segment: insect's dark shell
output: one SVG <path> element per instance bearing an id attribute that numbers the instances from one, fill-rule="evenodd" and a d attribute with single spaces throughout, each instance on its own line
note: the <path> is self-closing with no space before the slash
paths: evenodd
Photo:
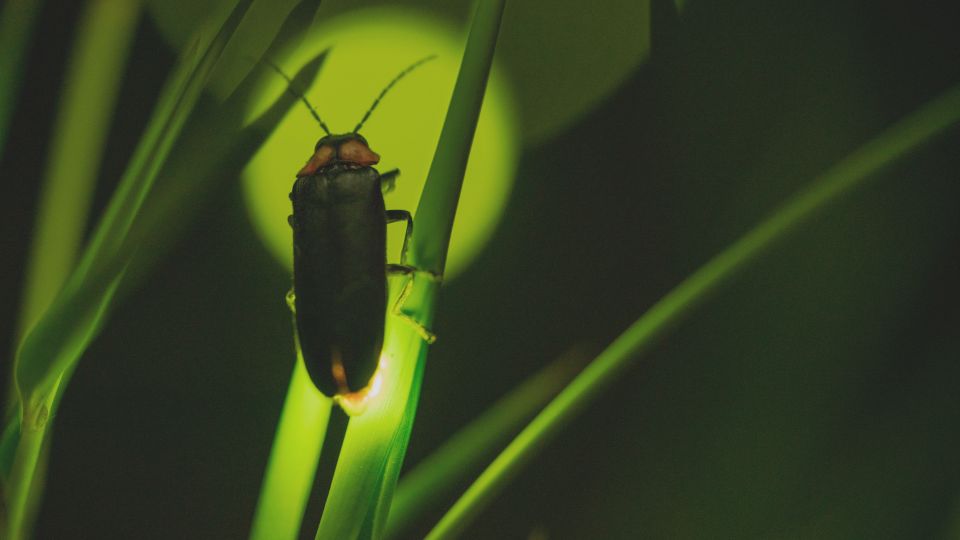
<path id="1" fill-rule="evenodd" d="M 387 297 L 386 282 L 386 221 L 380 174 L 373 168 L 336 165 L 318 171 L 314 174 L 297 178 L 290 195 L 293 205 L 291 220 L 294 242 L 294 286 L 297 330 L 306 367 L 315 385 L 328 396 L 342 392 L 332 366 L 342 364 L 349 391 L 357 391 L 366 386 L 377 367 L 382 344 Z"/>

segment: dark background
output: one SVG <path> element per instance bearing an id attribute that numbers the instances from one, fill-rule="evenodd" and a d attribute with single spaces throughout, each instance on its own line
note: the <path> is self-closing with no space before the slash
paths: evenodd
<path id="1" fill-rule="evenodd" d="M 825 211 L 737 278 L 659 345 L 543 452 L 473 526 L 469 538 L 524 538 L 534 532 L 557 538 L 944 538 L 960 518 L 960 209 L 960 131 L 954 127 Z M 576 343 L 598 348 L 610 341 L 657 299 L 813 178 L 896 120 L 960 81 L 960 37 L 953 17 L 928 5 L 866 2 L 692 2 L 679 20 L 666 2 L 655 2 L 653 58 L 586 119 L 538 147 L 522 149 L 516 187 L 496 236 L 471 269 L 445 289 L 407 462 L 412 465 L 513 386 Z M 81 362 L 56 418 L 47 489 L 36 538 L 238 538 L 247 532 L 293 359 L 288 315 L 282 298 L 291 279 L 253 239 L 237 181 L 193 226 L 137 291 L 127 297 Z M 51 121 L 80 2 L 48 2 L 31 50 L 21 97 L 1 164 L 0 350 L 10 351 Z M 97 209 L 104 207 L 175 56 L 146 17 L 140 24 L 104 164 Z M 304 523 L 316 524 L 322 507 L 315 498 Z M 418 536 L 442 513 L 439 508 L 414 536 Z M 317 486 L 333 465 L 324 463 Z M 335 413 L 334 432 L 346 422 Z"/>

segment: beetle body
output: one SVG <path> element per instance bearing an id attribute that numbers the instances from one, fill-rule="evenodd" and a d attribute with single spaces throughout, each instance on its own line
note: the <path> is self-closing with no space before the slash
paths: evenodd
<path id="1" fill-rule="evenodd" d="M 373 166 L 379 159 L 359 134 L 325 136 L 317 143 L 314 154 L 298 175 L 290 195 L 294 212 L 289 219 L 293 231 L 295 311 L 296 324 L 306 368 L 316 386 L 327 395 L 345 394 L 364 388 L 377 368 L 383 337 L 387 298 L 386 230 L 387 216 L 381 189 L 383 178 Z"/>
<path id="2" fill-rule="evenodd" d="M 387 84 L 351 133 L 333 135 L 308 100 L 288 86 L 306 106 L 326 134 L 316 144 L 312 156 L 298 173 L 290 195 L 293 211 L 288 220 L 293 230 L 294 266 L 294 283 L 291 306 L 294 312 L 299 344 L 307 371 L 318 390 L 329 396 L 363 395 L 378 367 L 384 333 L 387 299 L 387 273 L 411 274 L 419 271 L 405 264 L 405 255 L 413 224 L 410 213 L 403 210 L 386 210 L 382 193 L 399 173 L 395 170 L 382 175 L 373 167 L 380 161 L 359 131 L 386 93 L 404 76 L 435 56 L 429 56 L 410 65 Z M 386 227 L 389 222 L 406 220 L 407 228 L 399 264 L 386 264 Z M 411 322 L 425 340 L 432 343 L 434 335 L 401 312 L 398 304 L 394 312 Z M 292 80 L 277 66 L 267 61 L 267 65 L 293 85 Z"/>

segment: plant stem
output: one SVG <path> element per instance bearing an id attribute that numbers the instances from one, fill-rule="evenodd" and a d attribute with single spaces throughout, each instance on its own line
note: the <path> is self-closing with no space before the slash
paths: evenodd
<path id="1" fill-rule="evenodd" d="M 330 415 L 332 402 L 317 390 L 308 375 L 298 352 L 292 376 L 277 429 L 257 507 L 250 536 L 251 540 L 274 540 L 297 539 L 303 516 L 312 486 Z"/>
<path id="2" fill-rule="evenodd" d="M 895 124 L 820 176 L 772 215 L 712 259 L 665 296 L 634 323 L 605 350 L 518 435 L 478 478 L 432 530 L 428 537 L 432 539 L 456 537 L 513 477 L 570 421 L 646 351 L 653 342 L 701 304 L 712 293 L 819 210 L 861 183 L 871 175 L 960 120 L 960 86 L 957 86 Z"/>
<path id="3" fill-rule="evenodd" d="M 30 501 L 39 499 L 31 490 L 35 487 L 34 480 L 51 415 L 50 414 L 57 391 L 60 386 L 59 378 L 53 385 L 53 389 L 40 404 L 26 407 L 22 410 L 20 421 L 20 432 L 6 493 L 8 503 L 7 512 L 7 533 L 5 537 L 9 540 L 21 540 L 29 538 L 32 525 L 29 521 L 30 509 Z"/>
<path id="4" fill-rule="evenodd" d="M 33 325 L 64 283 L 75 262 L 81 246 L 105 141 L 134 31 L 140 12 L 140 1 L 118 2 L 112 0 L 96 0 L 89 5 L 81 23 L 65 83 L 65 90 L 60 103 L 41 193 L 33 240 L 27 266 L 25 289 L 19 336 Z"/>
<path id="5" fill-rule="evenodd" d="M 455 213 L 495 47 L 505 0 L 481 0 L 475 13 L 454 90 L 416 215 L 417 221 L 410 248 L 410 261 L 419 271 L 391 281 L 391 306 L 402 296 L 399 316 L 388 316 L 378 376 L 382 376 L 382 390 L 364 413 L 350 420 L 316 538 L 321 540 L 377 537 L 385 526 L 393 490 L 412 427 L 427 351 L 426 329 L 431 327 Z M 409 295 L 399 293 L 409 285 Z"/>

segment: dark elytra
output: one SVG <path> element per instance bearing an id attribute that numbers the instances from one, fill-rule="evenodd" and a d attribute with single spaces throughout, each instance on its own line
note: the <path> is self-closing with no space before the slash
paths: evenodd
<path id="1" fill-rule="evenodd" d="M 289 219 L 293 230 L 296 325 L 307 370 L 316 386 L 327 395 L 357 391 L 366 386 L 376 369 L 382 344 L 387 299 L 386 276 L 386 211 L 381 190 L 382 177 L 374 167 L 345 160 L 340 151 L 348 142 L 359 143 L 373 156 L 363 138 L 356 134 L 323 137 L 316 145 L 315 155 L 333 149 L 333 156 L 314 170 L 305 169 L 297 179 L 290 195 L 293 205 L 293 214 Z"/>

